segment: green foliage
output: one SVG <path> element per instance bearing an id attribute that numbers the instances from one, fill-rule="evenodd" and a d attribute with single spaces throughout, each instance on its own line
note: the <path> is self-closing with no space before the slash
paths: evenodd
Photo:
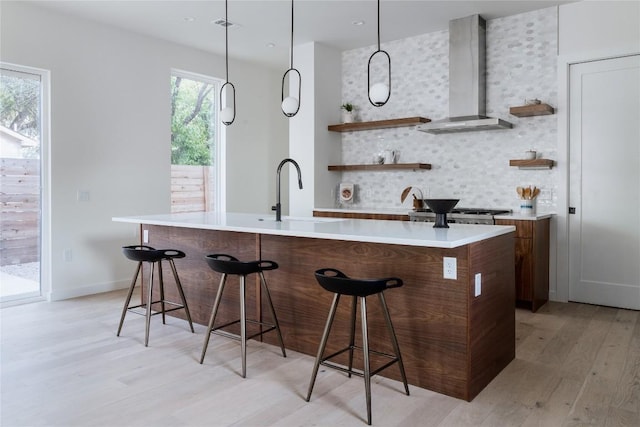
<path id="1" fill-rule="evenodd" d="M 172 98 L 172 134 L 171 138 L 172 164 L 177 165 L 199 165 L 208 166 L 212 164 L 212 156 L 215 139 L 215 125 L 211 120 L 215 116 L 214 111 L 216 98 L 213 85 L 179 77 L 171 76 Z"/>
<path id="2" fill-rule="evenodd" d="M 40 81 L 32 78 L 22 77 L 18 75 L 1 73 L 0 76 L 0 125 L 5 127 L 34 140 L 40 141 Z M 22 149 L 24 158 L 39 158 L 39 145 L 34 147 L 26 147 Z"/>
<path id="3" fill-rule="evenodd" d="M 353 111 L 355 108 L 355 106 L 353 104 L 349 103 L 345 103 L 341 105 L 341 109 L 343 109 L 349 112 Z"/>

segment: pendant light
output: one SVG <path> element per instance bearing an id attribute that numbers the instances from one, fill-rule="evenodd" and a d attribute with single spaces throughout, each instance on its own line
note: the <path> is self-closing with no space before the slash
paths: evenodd
<path id="1" fill-rule="evenodd" d="M 236 114 L 236 109 L 235 86 L 229 81 L 228 48 L 228 29 L 229 25 L 228 16 L 228 0 L 225 0 L 225 54 L 226 76 L 226 82 L 222 86 L 220 90 L 220 105 L 223 106 L 223 94 L 226 89 L 231 90 L 233 95 L 233 102 L 232 107 L 226 106 L 220 110 L 220 117 L 223 124 L 228 126 L 234 122 Z"/>
<path id="2" fill-rule="evenodd" d="M 294 0 L 291 0 L 291 31 L 290 54 L 290 68 L 285 73 L 282 78 L 281 99 L 282 102 L 281 107 L 284 114 L 288 117 L 294 117 L 298 112 L 300 107 L 301 85 L 301 76 L 299 71 L 293 67 L 293 45 L 294 23 Z M 284 93 L 285 81 L 290 72 L 295 72 L 298 77 L 298 97 L 291 96 L 291 92 L 285 99 Z"/>
<path id="3" fill-rule="evenodd" d="M 370 57 L 368 63 L 367 83 L 368 93 L 368 97 L 371 104 L 376 107 L 380 107 L 386 104 L 390 97 L 391 91 L 391 63 L 389 54 L 385 51 L 380 49 L 380 0 L 377 0 L 377 45 L 378 49 Z M 379 82 L 371 86 L 371 82 L 370 78 L 371 72 L 371 64 L 373 57 L 378 54 L 382 54 L 387 57 L 388 71 L 388 80 L 387 84 Z"/>

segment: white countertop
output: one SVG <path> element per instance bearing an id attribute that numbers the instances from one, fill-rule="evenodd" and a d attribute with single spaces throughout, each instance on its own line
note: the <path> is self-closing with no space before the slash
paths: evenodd
<path id="1" fill-rule="evenodd" d="M 410 208 L 384 208 L 380 209 L 370 208 L 315 208 L 314 211 L 323 212 L 348 213 L 375 214 L 383 214 L 406 215 L 410 212 Z M 513 213 L 493 216 L 495 219 L 512 220 L 528 220 L 532 221 L 544 219 L 552 217 L 555 213 L 538 213 L 530 215 L 513 212 Z"/>
<path id="2" fill-rule="evenodd" d="M 550 213 L 524 214 L 521 214 L 517 212 L 511 214 L 501 215 L 495 215 L 494 217 L 495 219 L 510 220 L 516 220 L 520 221 L 525 220 L 533 221 L 545 219 L 550 218 L 556 214 Z"/>
<path id="3" fill-rule="evenodd" d="M 292 217 L 283 217 L 283 222 L 275 222 L 275 215 L 237 213 L 201 212 L 118 217 L 111 218 L 117 222 L 225 231 L 246 232 L 260 234 L 315 238 L 428 247 L 453 248 L 480 241 L 515 231 L 515 227 L 509 226 L 459 224 L 451 224 L 449 229 L 433 228 L 433 223 L 421 222 L 306 217 L 302 218 Z"/>
<path id="4" fill-rule="evenodd" d="M 374 208 L 314 208 L 313 211 L 324 212 L 349 213 L 372 214 L 380 214 L 403 215 L 407 215 L 412 208 L 382 208 L 378 209 Z"/>

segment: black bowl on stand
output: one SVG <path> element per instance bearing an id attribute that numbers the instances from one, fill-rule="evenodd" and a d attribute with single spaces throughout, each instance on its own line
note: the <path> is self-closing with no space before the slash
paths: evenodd
<path id="1" fill-rule="evenodd" d="M 446 214 L 450 212 L 455 206 L 459 201 L 459 199 L 424 199 L 425 202 L 430 209 L 436 214 L 436 219 L 433 228 L 449 228 L 446 217 Z"/>

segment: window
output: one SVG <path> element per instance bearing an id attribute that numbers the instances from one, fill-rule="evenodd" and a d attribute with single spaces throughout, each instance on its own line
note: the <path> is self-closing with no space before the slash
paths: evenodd
<path id="1" fill-rule="evenodd" d="M 170 84 L 171 96 L 171 212 L 224 211 L 223 177 L 224 141 L 224 130 L 218 119 L 219 104 L 219 93 L 222 80 L 182 71 L 173 70 Z"/>
<path id="2" fill-rule="evenodd" d="M 48 166 L 49 122 L 49 71 L 5 63 L 0 63 L 0 165 L 2 172 L 0 183 L 0 203 L 2 207 L 0 226 L 0 283 L 0 304 L 4 306 L 38 299 L 50 289 L 50 231 Z"/>

